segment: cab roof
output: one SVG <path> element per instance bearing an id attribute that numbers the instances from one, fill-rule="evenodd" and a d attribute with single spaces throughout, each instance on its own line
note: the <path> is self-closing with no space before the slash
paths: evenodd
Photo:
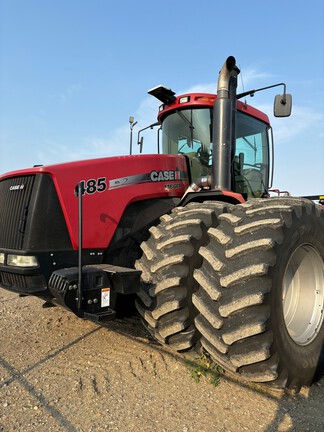
<path id="1" fill-rule="evenodd" d="M 172 101 L 168 104 L 162 104 L 159 109 L 158 118 L 159 122 L 163 122 L 164 118 L 171 112 L 177 110 L 188 109 L 192 107 L 213 107 L 214 103 L 217 98 L 217 95 L 208 93 L 188 93 L 177 96 L 174 96 Z M 241 101 L 237 100 L 237 110 L 254 117 L 260 120 L 269 125 L 271 124 L 267 115 L 261 111 Z"/>

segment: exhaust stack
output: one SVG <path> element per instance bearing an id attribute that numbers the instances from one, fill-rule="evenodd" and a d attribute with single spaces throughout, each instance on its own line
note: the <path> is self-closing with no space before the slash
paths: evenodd
<path id="1" fill-rule="evenodd" d="M 236 99 L 237 77 L 240 71 L 237 67 L 235 58 L 231 55 L 225 62 L 219 74 L 217 89 L 217 99 L 215 100 L 213 113 L 213 141 L 212 168 L 213 188 L 220 190 L 231 190 L 232 181 L 231 174 L 232 159 L 234 155 L 236 134 L 235 131 L 236 107 Z"/>

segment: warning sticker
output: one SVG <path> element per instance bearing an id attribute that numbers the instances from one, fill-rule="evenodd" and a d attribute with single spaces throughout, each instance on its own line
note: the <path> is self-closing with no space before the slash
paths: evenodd
<path id="1" fill-rule="evenodd" d="M 101 307 L 108 307 L 110 304 L 110 288 L 103 288 L 101 291 Z"/>

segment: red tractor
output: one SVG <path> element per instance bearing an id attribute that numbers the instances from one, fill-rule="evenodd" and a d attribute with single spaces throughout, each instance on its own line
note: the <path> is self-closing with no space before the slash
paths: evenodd
<path id="1" fill-rule="evenodd" d="M 45 305 L 62 305 L 80 317 L 99 321 L 113 318 L 128 304 L 134 302 L 146 328 L 158 341 L 180 351 L 202 346 L 221 367 L 247 380 L 277 388 L 298 391 L 302 385 L 310 385 L 323 368 L 324 311 L 324 208 L 307 198 L 269 197 L 273 167 L 272 135 L 268 116 L 238 99 L 277 85 L 240 94 L 236 93 L 238 69 L 234 57 L 228 57 L 220 72 L 216 94 L 188 94 L 177 96 L 169 89 L 159 86 L 148 92 L 162 101 L 157 122 L 161 129 L 161 154 L 124 156 L 38 167 L 4 174 L 0 178 L 0 287 L 23 295 L 33 295 L 45 300 Z M 275 116 L 290 116 L 291 100 L 283 83 L 284 92 L 275 99 Z"/>

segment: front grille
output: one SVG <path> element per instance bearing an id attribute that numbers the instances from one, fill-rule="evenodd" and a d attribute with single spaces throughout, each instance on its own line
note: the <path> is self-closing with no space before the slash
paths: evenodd
<path id="1" fill-rule="evenodd" d="M 25 275 L 0 271 L 0 286 L 3 288 L 22 293 L 33 293 L 33 292 L 46 290 L 47 288 L 46 282 L 44 276 L 40 275 Z"/>
<path id="2" fill-rule="evenodd" d="M 59 199 L 51 176 L 44 174 L 37 174 L 26 176 L 14 177 L 2 180 L 0 183 L 0 248 L 5 249 L 31 251 L 65 250 L 72 249 L 71 241 Z"/>
<path id="3" fill-rule="evenodd" d="M 14 177 L 0 181 L 0 247 L 5 248 L 17 249 L 18 250 L 23 248 L 24 233 L 26 224 L 28 209 L 31 197 L 33 186 L 35 176 L 31 175 L 29 176 Z"/>

